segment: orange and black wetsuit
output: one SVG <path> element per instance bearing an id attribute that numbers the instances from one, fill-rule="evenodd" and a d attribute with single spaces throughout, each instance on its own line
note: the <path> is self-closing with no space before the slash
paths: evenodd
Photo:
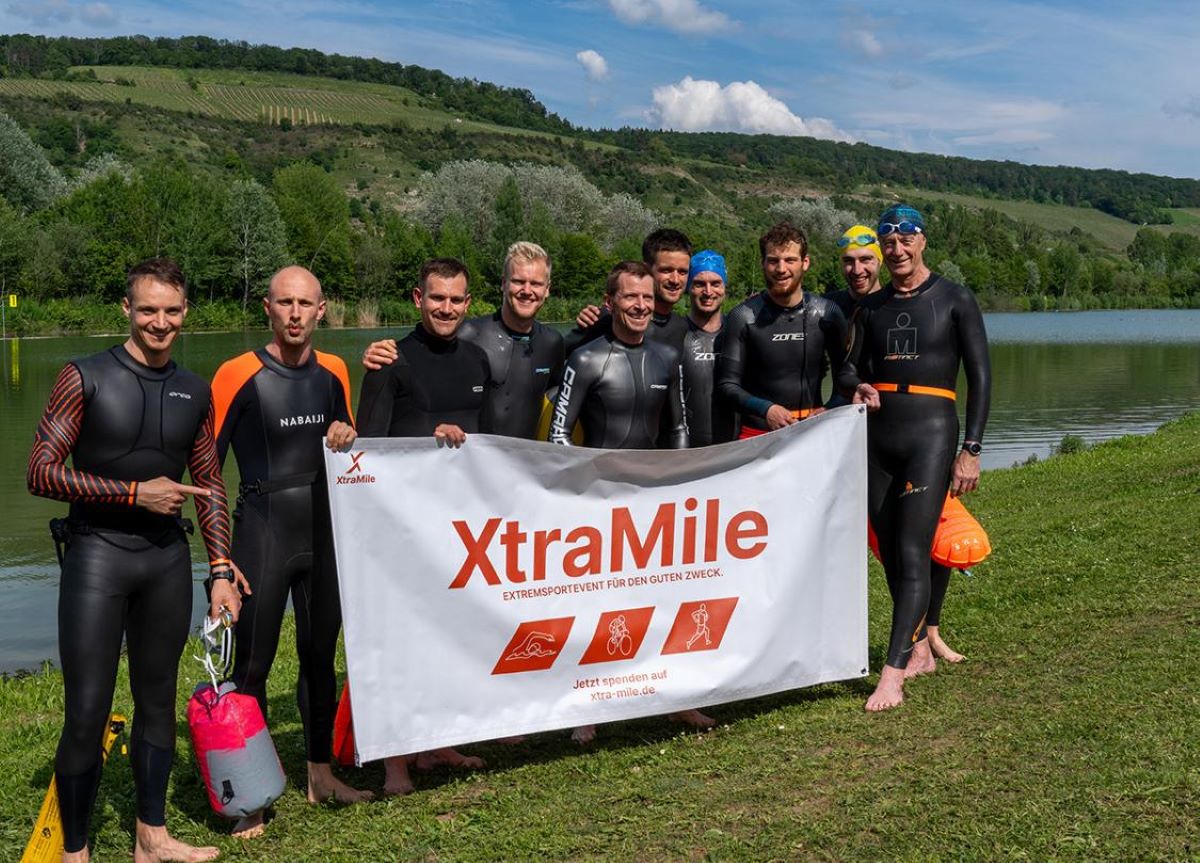
<path id="1" fill-rule="evenodd" d="M 914 644 L 922 638 L 931 604 L 931 547 L 959 445 L 955 392 L 960 363 L 968 381 L 965 440 L 981 443 L 988 412 L 991 385 L 987 338 L 981 311 L 972 293 L 965 287 L 933 274 L 910 295 L 899 295 L 889 286 L 877 306 L 864 313 L 863 339 L 841 375 L 842 390 L 851 391 L 863 380 L 880 390 L 881 409 L 868 415 L 868 508 L 894 604 L 887 665 L 905 669 Z"/>
<path id="2" fill-rule="evenodd" d="M 341 614 L 322 449 L 325 432 L 333 421 L 351 422 L 348 375 L 344 361 L 335 356 L 314 351 L 302 366 L 287 366 L 263 349 L 245 353 L 221 365 L 213 381 L 218 449 L 222 463 L 231 445 L 241 474 L 232 557 L 249 581 L 252 593 L 245 598 L 237 626 L 233 680 L 240 691 L 255 696 L 267 717 L 266 681 L 277 650 L 281 624 L 289 594 L 294 608 L 299 669 L 297 701 L 306 739 L 307 759 L 314 763 L 329 763 L 336 698 L 335 657 Z"/>
<path id="3" fill-rule="evenodd" d="M 60 655 L 65 687 L 65 721 L 56 756 L 55 775 L 67 852 L 84 848 L 100 774 L 102 740 L 111 707 L 123 635 L 127 646 L 134 710 L 131 751 L 139 820 L 153 826 L 164 824 L 166 787 L 174 754 L 177 668 L 191 620 L 192 580 L 189 548 L 179 520 L 136 507 L 137 483 L 163 476 L 179 481 L 187 470 L 193 484 L 211 490 L 211 496 L 194 499 L 200 527 L 211 563 L 229 561 L 229 522 L 214 438 L 210 390 L 205 380 L 170 363 L 158 369 L 140 364 L 121 346 L 67 364 L 59 375 L 37 430 L 26 479 L 33 494 L 70 502 L 71 537 L 63 561 L 58 614 Z"/>

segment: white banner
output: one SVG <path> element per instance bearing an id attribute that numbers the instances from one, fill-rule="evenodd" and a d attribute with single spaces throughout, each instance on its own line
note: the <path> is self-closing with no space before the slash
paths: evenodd
<path id="1" fill-rule="evenodd" d="M 682 451 L 606 451 L 472 434 L 462 449 L 438 448 L 433 439 L 362 439 L 350 453 L 326 453 L 358 756 L 363 761 L 483 740 L 695 708 L 867 674 L 866 423 L 861 407 L 844 407 L 749 441 Z"/>

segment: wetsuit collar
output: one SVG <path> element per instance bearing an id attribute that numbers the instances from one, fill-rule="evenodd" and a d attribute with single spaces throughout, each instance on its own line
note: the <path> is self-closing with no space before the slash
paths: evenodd
<path id="1" fill-rule="evenodd" d="M 764 291 L 763 294 L 765 301 L 783 312 L 794 312 L 803 309 L 807 294 L 802 292 L 800 301 L 794 305 L 785 307 L 776 302 L 771 295 L 769 291 Z"/>
<path id="2" fill-rule="evenodd" d="M 256 356 L 265 367 L 287 377 L 303 377 L 317 364 L 316 351 L 312 350 L 304 362 L 295 366 L 287 365 L 276 358 L 264 347 L 255 351 Z"/>
<path id="3" fill-rule="evenodd" d="M 521 332 L 513 329 L 505 323 L 501 312 L 498 310 L 493 313 L 492 319 L 499 323 L 505 333 L 515 341 L 526 341 L 531 339 L 534 333 L 533 327 L 529 332 Z M 536 327 L 536 321 L 534 326 Z"/>
<path id="4" fill-rule="evenodd" d="M 904 292 L 899 291 L 889 282 L 888 289 L 891 295 L 900 299 L 910 299 L 921 295 L 929 290 L 939 281 L 940 277 L 935 273 L 931 271 L 929 277 L 916 288 L 912 291 Z"/>
<path id="5" fill-rule="evenodd" d="M 134 358 L 123 345 L 113 346 L 109 351 L 119 363 L 140 377 L 149 380 L 164 380 L 174 374 L 176 365 L 173 359 L 169 360 L 166 364 L 160 367 L 152 367 L 144 364 Z"/>
<path id="6" fill-rule="evenodd" d="M 423 324 L 419 323 L 414 328 L 412 334 L 415 339 L 420 342 L 433 352 L 447 352 L 455 349 L 457 341 L 457 329 L 454 336 L 448 339 L 444 339 L 433 334 L 424 328 Z"/>
<path id="7" fill-rule="evenodd" d="M 636 344 L 627 342 L 617 337 L 615 333 L 611 333 L 606 336 L 611 343 L 621 347 L 627 350 L 637 350 L 643 347 L 646 343 L 647 339 L 644 333 L 641 342 Z"/>

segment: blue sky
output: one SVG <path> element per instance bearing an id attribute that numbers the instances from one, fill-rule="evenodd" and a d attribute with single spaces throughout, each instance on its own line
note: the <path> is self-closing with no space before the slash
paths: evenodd
<path id="1" fill-rule="evenodd" d="M 775 132 L 860 141 L 908 150 L 1200 177 L 1200 77 L 1195 56 L 1200 45 L 1200 17 L 1185 12 L 1187 4 L 1101 0 L 1033 4 L 1003 0 L 981 3 L 870 4 L 825 0 L 432 0 L 422 3 L 363 0 L 241 0 L 227 3 L 190 0 L 0 0 L 0 30 L 74 35 L 195 34 L 369 56 L 443 69 L 447 73 L 528 88 L 551 109 L 577 124 Z"/>

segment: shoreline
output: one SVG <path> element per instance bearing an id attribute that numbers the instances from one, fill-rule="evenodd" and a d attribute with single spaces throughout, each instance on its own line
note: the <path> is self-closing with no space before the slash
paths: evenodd
<path id="1" fill-rule="evenodd" d="M 971 578 L 953 579 L 944 614 L 945 635 L 969 661 L 908 682 L 905 704 L 890 714 L 868 715 L 861 708 L 872 680 L 832 684 L 710 708 L 719 728 L 699 735 L 659 718 L 603 726 L 599 745 L 584 753 L 562 732 L 538 734 L 517 745 L 475 744 L 467 751 L 487 757 L 488 769 L 471 775 L 445 769 L 414 775 L 418 792 L 401 800 L 346 807 L 312 807 L 295 783 L 284 793 L 264 838 L 243 844 L 208 809 L 185 734 L 178 739 L 168 814 L 171 831 L 187 841 L 219 845 L 227 859 L 603 859 L 617 861 L 721 859 L 934 859 L 947 855 L 980 863 L 1002 857 L 1073 860 L 1190 859 L 1200 822 L 1200 792 L 1188 767 L 1200 762 L 1200 736 L 1177 661 L 1195 648 L 1193 620 L 1200 612 L 1200 581 L 1190 549 L 1177 544 L 1200 519 L 1200 412 L 1192 412 L 1149 435 L 1125 437 L 1016 470 L 993 470 L 969 504 L 991 534 L 995 551 Z M 19 858 L 48 781 L 63 706 L 58 672 L 0 679 L 0 704 L 10 725 L 0 744 L 0 851 Z M 303 736 L 294 704 L 295 630 L 287 621 L 269 687 L 272 735 L 288 776 L 297 784 L 304 774 Z M 127 858 L 132 808 L 129 760 L 119 755 L 105 769 L 93 831 L 95 859 Z M 871 668 L 878 673 L 891 607 L 879 569 L 872 564 L 868 626 Z M 201 674 L 185 648 L 179 686 L 180 711 Z M 379 791 L 384 775 L 378 764 L 344 772 L 353 784 Z M 122 661 L 113 709 L 129 711 L 127 665 Z M 903 805 L 879 806 L 881 789 L 903 790 Z M 911 812 L 922 811 L 921 830 L 912 829 Z"/>

